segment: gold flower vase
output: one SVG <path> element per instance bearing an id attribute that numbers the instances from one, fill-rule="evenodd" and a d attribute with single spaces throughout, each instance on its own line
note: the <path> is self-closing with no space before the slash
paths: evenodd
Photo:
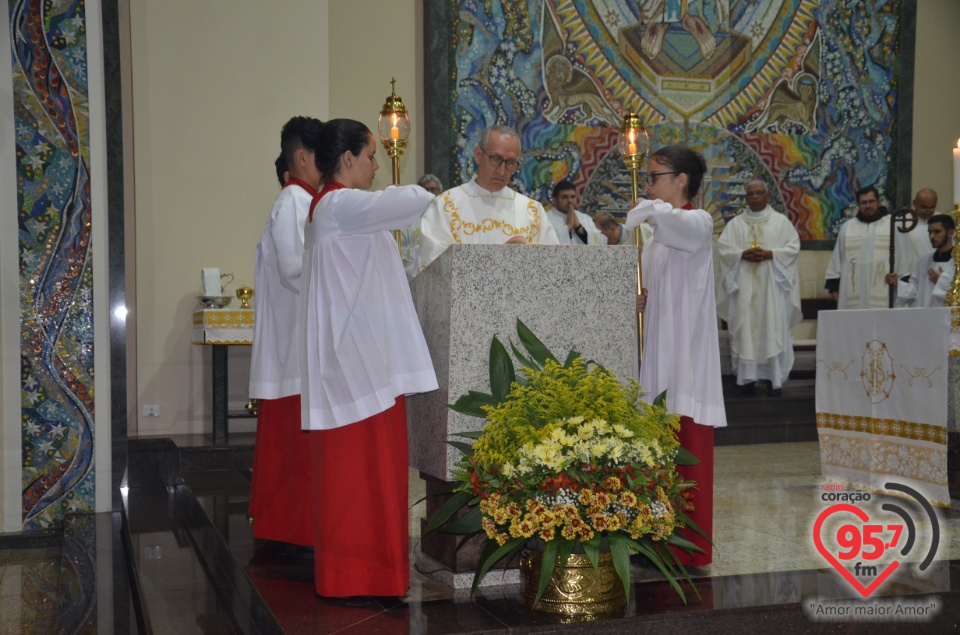
<path id="1" fill-rule="evenodd" d="M 572 617 L 584 617 L 609 613 L 622 609 L 626 602 L 623 586 L 613 565 L 612 555 L 608 552 L 600 552 L 598 560 L 598 570 L 594 569 L 586 554 L 569 554 L 563 572 L 557 565 L 551 580 L 539 601 L 535 603 L 541 566 L 542 551 L 525 549 L 520 553 L 520 596 L 524 606 L 543 612 Z"/>

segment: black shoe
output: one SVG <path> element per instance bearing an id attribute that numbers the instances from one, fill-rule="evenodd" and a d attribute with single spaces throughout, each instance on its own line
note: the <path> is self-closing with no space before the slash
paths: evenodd
<path id="1" fill-rule="evenodd" d="M 782 396 L 782 388 L 774 388 L 771 386 L 767 392 L 767 396 L 770 397 L 778 398 Z"/>
<path id="2" fill-rule="evenodd" d="M 737 386 L 737 394 L 741 396 L 751 396 L 755 394 L 755 384 L 756 383 L 752 382 L 747 384 Z"/>

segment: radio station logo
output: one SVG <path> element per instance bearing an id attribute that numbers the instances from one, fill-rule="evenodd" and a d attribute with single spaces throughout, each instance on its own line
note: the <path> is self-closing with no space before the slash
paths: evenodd
<path id="1" fill-rule="evenodd" d="M 813 528 L 813 541 L 819 553 L 863 598 L 869 598 L 903 564 L 902 560 L 908 556 L 916 545 L 916 522 L 905 509 L 895 503 L 883 503 L 878 510 L 867 510 L 857 505 L 872 500 L 869 492 L 845 491 L 842 485 L 829 484 L 822 487 L 822 499 L 827 502 L 836 502 L 819 513 Z M 931 538 L 928 550 L 918 568 L 922 573 L 930 566 L 938 550 L 940 534 L 938 519 L 930 502 L 910 486 L 888 481 L 884 486 L 887 491 L 898 492 L 916 501 L 926 514 L 931 530 Z M 831 526 L 828 544 L 824 542 L 824 525 Z M 834 534 L 832 530 L 838 523 L 842 523 Z"/>

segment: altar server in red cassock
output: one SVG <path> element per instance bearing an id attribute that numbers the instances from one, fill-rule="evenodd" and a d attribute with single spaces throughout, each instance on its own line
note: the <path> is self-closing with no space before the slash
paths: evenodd
<path id="1" fill-rule="evenodd" d="M 287 177 L 268 218 L 258 246 L 255 270 L 255 322 L 250 375 L 249 396 L 260 400 L 255 444 L 249 513 L 253 519 L 254 537 L 306 546 L 313 545 L 312 510 L 309 497 L 310 483 L 308 435 L 302 431 L 300 419 L 299 294 L 303 247 L 303 232 L 310 204 L 319 186 L 321 175 L 316 165 L 313 150 L 323 122 L 310 117 L 295 117 L 286 123 L 281 132 L 281 157 Z M 283 177 L 278 162 L 278 178 Z"/>
<path id="2" fill-rule="evenodd" d="M 354 120 L 334 119 L 323 126 L 317 148 L 317 165 L 327 179 L 321 192 L 315 197 L 305 230 L 305 248 L 301 292 L 304 347 L 301 359 L 303 428 L 310 429 L 314 482 L 315 558 L 315 591 L 325 597 L 404 595 L 409 587 L 408 487 L 408 445 L 404 395 L 435 390 L 438 386 L 426 343 L 417 318 L 397 246 L 389 230 L 406 228 L 419 218 L 435 197 L 418 185 L 392 186 L 382 191 L 368 192 L 377 169 L 376 143 L 368 128 Z"/>
<path id="3" fill-rule="evenodd" d="M 646 181 L 648 198 L 628 213 L 626 229 L 633 229 L 645 221 L 652 227 L 652 238 L 643 245 L 642 264 L 644 288 L 637 305 L 644 313 L 645 333 L 644 356 L 640 369 L 640 384 L 651 400 L 666 389 L 668 410 L 681 415 L 680 443 L 700 460 L 699 465 L 678 467 L 678 471 L 686 478 L 697 482 L 693 500 L 696 509 L 688 516 L 710 536 L 712 531 L 713 479 L 713 428 L 727 426 L 721 385 L 712 252 L 713 221 L 710 213 L 691 206 L 707 167 L 700 155 L 685 147 L 669 145 L 650 156 Z M 713 552 L 709 543 L 687 528 L 683 534 L 707 553 L 680 554 L 683 563 L 698 566 L 710 564 Z"/>

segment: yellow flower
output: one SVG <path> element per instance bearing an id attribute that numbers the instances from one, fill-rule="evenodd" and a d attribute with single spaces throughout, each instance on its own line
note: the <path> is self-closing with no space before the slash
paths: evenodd
<path id="1" fill-rule="evenodd" d="M 586 489 L 581 489 L 579 495 L 579 501 L 582 505 L 587 506 L 592 505 L 594 500 L 594 495 L 592 490 Z"/>
<path id="2" fill-rule="evenodd" d="M 619 492 L 622 488 L 622 483 L 619 477 L 615 476 L 610 476 L 603 479 L 603 484 L 605 488 L 609 491 L 614 493 Z"/>
<path id="3" fill-rule="evenodd" d="M 576 538 L 577 534 L 577 530 L 571 525 L 565 525 L 561 530 L 562 537 L 568 540 L 572 540 Z"/>
<path id="4" fill-rule="evenodd" d="M 620 493 L 619 500 L 621 504 L 627 507 L 634 508 L 637 506 L 638 500 L 635 494 L 632 491 L 626 490 Z"/>
<path id="5" fill-rule="evenodd" d="M 553 540 L 555 536 L 555 530 L 553 527 L 541 529 L 539 535 L 542 540 L 546 542 Z"/>
<path id="6" fill-rule="evenodd" d="M 505 533 L 498 533 L 495 538 L 499 546 L 503 546 L 507 541 L 510 537 Z"/>
<path id="7" fill-rule="evenodd" d="M 489 539 L 495 539 L 497 535 L 497 530 L 496 525 L 489 517 L 484 517 L 481 522 L 482 527 L 486 534 Z"/>

